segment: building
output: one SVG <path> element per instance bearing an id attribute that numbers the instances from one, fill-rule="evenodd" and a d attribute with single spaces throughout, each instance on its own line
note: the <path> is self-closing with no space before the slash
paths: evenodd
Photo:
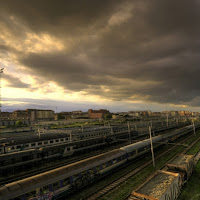
<path id="1" fill-rule="evenodd" d="M 11 117 L 12 118 L 16 120 L 19 120 L 30 119 L 30 116 L 27 110 L 16 110 L 12 112 Z"/>
<path id="2" fill-rule="evenodd" d="M 43 120 L 41 121 L 49 120 L 53 120 L 54 118 L 54 114 L 55 114 L 53 110 L 46 110 L 30 109 L 25 110 L 27 111 L 29 116 L 32 122 L 33 121 L 38 121 Z"/>
<path id="3" fill-rule="evenodd" d="M 153 115 L 152 114 L 152 112 L 150 111 L 129 111 L 128 114 L 129 116 L 134 117 L 145 117 Z"/>
<path id="4" fill-rule="evenodd" d="M 7 112 L 0 112 L 0 120 L 7 120 L 12 118 L 11 114 L 13 113 Z"/>
<path id="5" fill-rule="evenodd" d="M 88 112 L 88 114 L 89 118 L 94 119 L 101 119 L 105 118 L 106 115 L 111 113 L 109 111 L 104 109 L 96 110 L 89 109 Z"/>
<path id="6" fill-rule="evenodd" d="M 71 112 L 62 112 L 55 114 L 54 119 L 57 120 L 63 120 L 78 119 L 88 119 L 88 114 L 87 112 L 77 111 L 73 111 Z"/>

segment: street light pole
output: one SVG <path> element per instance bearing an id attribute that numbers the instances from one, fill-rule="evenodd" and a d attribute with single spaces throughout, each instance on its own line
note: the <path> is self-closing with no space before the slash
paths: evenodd
<path id="1" fill-rule="evenodd" d="M 151 147 L 152 157 L 153 167 L 155 167 L 154 153 L 153 148 L 152 138 L 151 131 L 151 127 L 149 125 L 149 131 L 150 137 Z"/>

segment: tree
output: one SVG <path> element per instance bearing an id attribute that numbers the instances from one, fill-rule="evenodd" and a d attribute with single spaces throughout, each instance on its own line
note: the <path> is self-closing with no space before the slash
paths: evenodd
<path id="1" fill-rule="evenodd" d="M 17 120 L 19 121 L 16 121 L 16 126 L 19 127 L 23 126 L 23 122 L 21 120 Z"/>
<path id="2" fill-rule="evenodd" d="M 57 119 L 60 120 L 65 119 L 65 117 L 60 113 L 58 113 L 58 115 Z"/>
<path id="3" fill-rule="evenodd" d="M 105 114 L 104 118 L 107 119 L 111 119 L 112 118 L 112 114 L 110 113 L 106 114 Z"/>

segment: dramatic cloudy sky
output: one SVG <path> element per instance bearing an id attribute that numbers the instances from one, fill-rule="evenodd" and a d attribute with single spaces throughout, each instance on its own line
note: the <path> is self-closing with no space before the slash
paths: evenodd
<path id="1" fill-rule="evenodd" d="M 200 0 L 80 0 L 0 0 L 0 65 L 6 69 L 2 75 L 2 87 L 3 109 L 15 109 L 29 106 L 62 110 L 96 108 L 107 108 L 115 111 L 144 109 L 159 110 L 172 109 L 199 110 L 200 102 Z"/>

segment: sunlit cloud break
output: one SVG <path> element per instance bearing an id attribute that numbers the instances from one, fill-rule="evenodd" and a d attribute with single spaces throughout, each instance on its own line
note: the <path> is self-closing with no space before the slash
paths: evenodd
<path id="1" fill-rule="evenodd" d="M 158 110 L 166 107 L 176 109 L 199 109 L 200 91 L 199 75 L 200 71 L 199 43 L 200 25 L 200 4 L 196 0 L 191 2 L 184 0 L 180 2 L 169 0 L 136 1 L 126 0 L 115 1 L 111 0 L 105 1 L 61 1 L 55 6 L 46 0 L 41 2 L 32 0 L 28 1 L 22 0 L 16 1 L 9 0 L 0 2 L 0 65 L 5 68 L 2 78 L 2 98 L 25 98 L 46 100 L 47 105 L 51 101 L 68 101 L 83 105 L 86 101 L 92 106 L 98 102 L 99 106 L 110 108 L 114 105 L 123 105 L 124 110 L 145 108 Z M 4 103 L 3 110 L 8 105 Z M 130 108 L 130 101 L 134 106 Z M 121 109 L 116 106 L 115 111 Z M 66 104 L 66 110 L 70 105 Z"/>

